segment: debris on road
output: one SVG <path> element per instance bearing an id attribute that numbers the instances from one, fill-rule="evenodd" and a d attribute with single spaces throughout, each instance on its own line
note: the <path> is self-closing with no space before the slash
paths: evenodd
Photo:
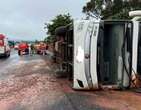
<path id="1" fill-rule="evenodd" d="M 141 94 L 130 92 L 132 91 L 88 91 L 74 91 L 71 87 L 71 82 L 64 78 L 56 78 L 55 71 L 53 68 L 57 68 L 52 64 L 49 59 L 41 57 L 36 59 L 37 58 L 30 57 L 33 59 L 26 62 L 27 61 L 23 62 L 24 58 L 20 60 L 24 63 L 17 62 L 21 64 L 15 68 L 8 68 L 6 71 L 10 72 L 7 77 L 3 80 L 0 81 L 0 108 L 3 110 L 95 110 L 93 109 L 100 110 L 140 110 L 141 108 L 140 101 L 141 103 Z M 38 56 L 33 56 L 36 57 Z"/>

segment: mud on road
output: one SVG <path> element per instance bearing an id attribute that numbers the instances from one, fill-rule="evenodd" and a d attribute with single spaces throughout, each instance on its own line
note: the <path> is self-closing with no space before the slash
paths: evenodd
<path id="1" fill-rule="evenodd" d="M 1 71 L 0 72 L 2 74 L 5 72 L 4 74 L 7 74 L 5 78 L 4 79 L 0 81 L 0 110 L 140 110 L 141 108 L 141 94 L 134 93 L 129 91 L 78 91 L 74 91 L 71 87 L 71 83 L 65 79 L 59 79 L 55 77 L 55 72 L 54 74 L 55 67 L 48 58 L 39 57 L 36 59 L 37 58 L 30 60 L 24 59 L 24 58 L 20 60 L 14 65 L 10 67 L 7 67 L 5 71 Z"/>

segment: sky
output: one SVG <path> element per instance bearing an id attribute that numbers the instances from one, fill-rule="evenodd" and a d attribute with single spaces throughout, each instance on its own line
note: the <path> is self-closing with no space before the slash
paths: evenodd
<path id="1" fill-rule="evenodd" d="M 0 33 L 5 34 L 9 39 L 16 40 L 42 40 L 46 35 L 44 28 L 44 24 L 45 22 L 49 23 L 56 15 L 61 14 L 70 13 L 74 19 L 81 19 L 83 15 L 82 12 L 82 8 L 88 0 L 0 0 Z"/>

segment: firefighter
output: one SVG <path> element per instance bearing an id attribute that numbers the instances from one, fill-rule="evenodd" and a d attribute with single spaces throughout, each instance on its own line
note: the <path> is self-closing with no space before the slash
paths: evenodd
<path id="1" fill-rule="evenodd" d="M 43 55 L 47 54 L 46 53 L 46 44 L 42 42 L 41 41 L 40 47 L 42 56 Z"/>
<path id="2" fill-rule="evenodd" d="M 33 55 L 35 50 L 34 45 L 35 44 L 31 44 L 30 47 L 30 54 Z"/>

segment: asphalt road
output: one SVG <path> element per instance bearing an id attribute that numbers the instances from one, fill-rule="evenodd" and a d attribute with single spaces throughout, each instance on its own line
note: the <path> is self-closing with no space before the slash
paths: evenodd
<path id="1" fill-rule="evenodd" d="M 2 58 L 0 58 L 0 110 L 141 110 L 141 94 L 130 92 L 132 91 L 108 91 L 110 90 L 102 91 L 74 91 L 71 87 L 72 82 L 70 82 L 66 79 L 59 79 L 54 76 L 56 76 L 55 71 L 54 73 L 56 67 L 50 60 L 49 56 L 41 56 L 37 55 L 29 56 L 23 56 L 19 57 L 15 51 L 12 51 L 10 58 L 6 59 Z"/>
<path id="2" fill-rule="evenodd" d="M 7 70 L 7 68 L 10 68 L 14 67 L 14 63 L 15 65 L 19 60 L 19 58 L 17 54 L 15 53 L 17 52 L 12 50 L 11 55 L 9 58 L 1 57 L 0 58 L 0 79 L 6 78 L 6 75 L 8 75 Z"/>
<path id="3" fill-rule="evenodd" d="M 29 62 L 29 63 L 34 60 L 37 59 L 37 60 L 41 58 L 38 56 L 36 56 L 32 57 L 28 55 L 22 56 L 23 57 L 18 56 L 18 52 L 15 50 L 11 50 L 11 54 L 9 58 L 1 57 L 0 58 L 0 71 L 1 75 L 0 73 L 0 79 L 6 78 L 7 77 L 11 75 L 11 72 L 7 71 L 15 68 L 17 67 L 17 66 L 23 63 L 25 63 L 25 64 Z"/>
<path id="4" fill-rule="evenodd" d="M 10 58 L 8 58 L 0 57 L 0 69 L 4 67 L 8 66 L 8 64 L 11 64 L 18 61 L 19 59 L 18 55 L 16 54 L 17 52 L 12 50 L 11 53 L 11 54 Z"/>

